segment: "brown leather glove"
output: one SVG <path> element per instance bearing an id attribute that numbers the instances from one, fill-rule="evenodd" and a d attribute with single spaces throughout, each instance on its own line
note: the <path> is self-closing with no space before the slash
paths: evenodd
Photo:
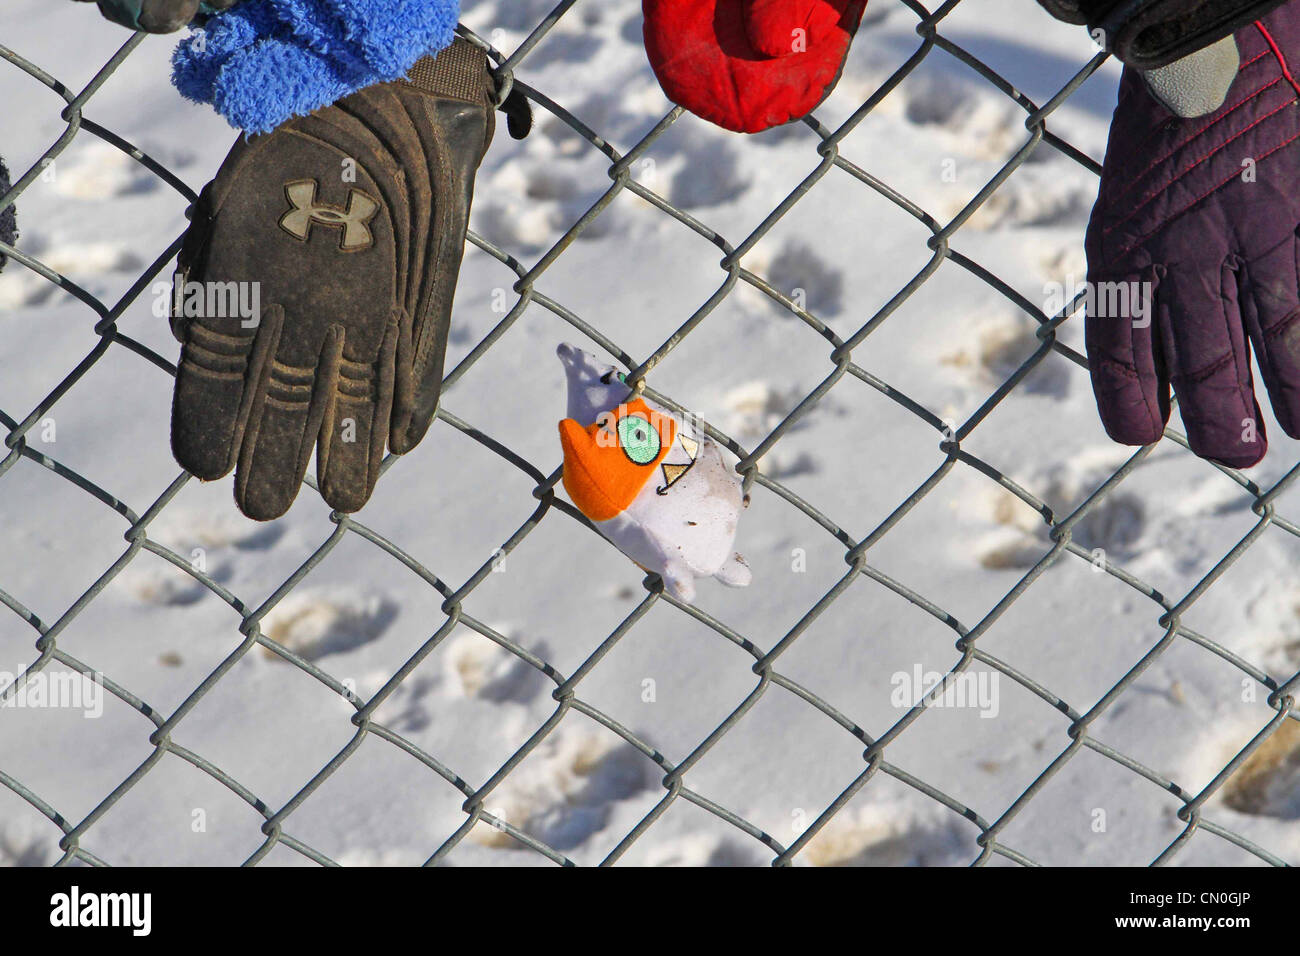
<path id="1" fill-rule="evenodd" d="M 178 463 L 202 479 L 214 480 L 236 470 L 235 497 L 242 512 L 255 519 L 275 519 L 292 505 L 314 449 L 318 482 L 325 501 L 342 512 L 356 511 L 370 498 L 386 448 L 399 455 L 415 447 L 429 427 L 438 406 L 452 301 L 465 244 L 475 174 L 494 133 L 494 85 L 483 50 L 459 38 L 437 56 L 418 61 L 406 80 L 377 84 L 262 136 L 239 141 L 200 198 L 179 259 L 172 327 L 184 345 L 174 395 L 171 444 Z"/>

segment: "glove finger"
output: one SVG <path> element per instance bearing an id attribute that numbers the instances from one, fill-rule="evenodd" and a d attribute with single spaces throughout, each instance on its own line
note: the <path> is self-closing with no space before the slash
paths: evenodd
<path id="1" fill-rule="evenodd" d="M 1150 444 L 1160 439 L 1170 414 L 1169 384 L 1162 357 L 1154 345 L 1153 304 L 1158 290 L 1159 274 L 1153 269 L 1144 273 L 1108 279 L 1090 278 L 1089 285 L 1092 295 L 1086 319 L 1086 345 L 1093 388 L 1101 418 L 1108 435 L 1116 441 L 1131 445 Z"/>
<path id="2" fill-rule="evenodd" d="M 1166 360 L 1190 446 L 1196 454 L 1234 468 L 1245 468 L 1260 462 L 1266 450 L 1266 435 L 1260 410 L 1255 398 L 1236 276 L 1226 259 L 1218 270 L 1189 263 L 1166 270 L 1156 302 L 1156 314 L 1165 348 Z"/>
<path id="3" fill-rule="evenodd" d="M 401 177 L 394 177 L 391 189 L 386 182 L 376 184 L 397 227 L 393 232 L 394 252 L 398 268 L 395 276 L 397 301 L 411 303 L 413 308 L 433 310 L 428 297 L 449 294 L 445 289 L 433 290 L 431 273 L 438 265 L 428 259 L 452 255 L 452 249 L 463 249 L 464 235 L 457 241 L 453 232 L 439 243 L 434 232 L 435 201 L 450 207 L 455 204 L 439 192 L 440 180 L 453 174 L 451 162 L 436 163 L 432 158 L 447 153 L 450 129 L 430 130 L 422 96 L 400 84 L 385 84 L 353 94 L 328 111 L 306 119 L 306 129 L 323 137 L 356 142 L 366 155 L 378 153 L 390 155 Z M 393 407 L 385 413 L 385 437 L 405 431 L 410 422 L 415 389 L 412 368 L 415 358 L 409 313 L 399 308 L 393 320 L 401 328 L 393 347 L 396 359 Z M 361 355 L 374 356 L 388 339 L 388 329 L 378 322 L 363 343 L 357 336 L 360 326 L 352 325 L 349 342 Z M 414 446 L 397 443 L 393 450 L 401 454 Z M 462 252 L 454 252 L 457 264 Z"/>
<path id="4" fill-rule="evenodd" d="M 199 0 L 98 0 L 98 6 L 104 18 L 134 30 L 142 30 L 153 33 L 169 33 L 178 30 L 193 20 L 199 9 Z"/>
<path id="5" fill-rule="evenodd" d="M 393 188 L 384 190 L 384 200 L 394 219 L 405 228 L 394 229 L 395 254 L 398 264 L 395 292 L 398 302 L 408 301 L 424 278 L 424 244 L 419 239 L 430 236 L 435 189 L 428 151 L 420 136 L 420 124 L 411 120 L 412 113 L 418 117 L 419 104 L 406 101 L 406 90 L 399 84 L 383 84 L 359 92 L 341 101 L 325 116 L 313 117 L 314 121 L 331 125 L 331 135 L 344 137 L 364 152 L 359 155 L 388 154 L 395 170 L 401 170 Z M 382 338 L 383 327 L 378 327 L 366 347 L 372 355 Z M 314 130 L 314 123 L 309 123 L 307 129 Z"/>
<path id="6" fill-rule="evenodd" d="M 814 43 L 839 21 L 846 3 L 841 0 L 748 0 L 743 0 L 747 36 L 755 49 L 767 56 L 774 57 L 789 56 Z"/>
<path id="7" fill-rule="evenodd" d="M 388 437 L 393 398 L 398 324 L 395 319 L 386 330 L 377 361 L 372 363 L 351 360 L 344 349 L 337 357 L 336 391 L 320 432 L 317 454 L 318 483 L 322 496 L 331 507 L 341 512 L 352 513 L 364 506 L 374 490 Z"/>
<path id="8" fill-rule="evenodd" d="M 234 466 L 256 386 L 247 385 L 263 378 L 274 347 L 274 335 L 261 334 L 261 328 L 248 328 L 238 316 L 224 318 L 195 316 L 179 317 L 185 334 L 173 398 L 171 438 L 173 452 L 178 464 L 202 480 L 214 480 L 228 474 Z M 188 300 L 182 288 L 178 311 L 184 314 Z"/>
<path id="9" fill-rule="evenodd" d="M 1241 272 L 1241 307 L 1255 352 L 1256 360 L 1268 391 L 1277 420 L 1287 434 L 1293 437 L 1300 437 L 1300 241 L 1294 234 L 1270 251 L 1250 258 Z"/>
<path id="10" fill-rule="evenodd" d="M 1127 64 L 1143 71 L 1162 67 L 1205 48 L 1264 16 L 1282 4 L 1285 0 L 1236 0 L 1213 2 L 1202 0 L 1151 0 L 1137 4 L 1116 4 L 1104 14 L 1102 25 L 1110 36 L 1112 53 Z"/>
<path id="11" fill-rule="evenodd" d="M 1065 22 L 1073 24 L 1086 24 L 1089 19 L 1089 14 L 1083 10 L 1082 0 L 1039 0 L 1040 5 L 1056 18 Z"/>
<path id="12" fill-rule="evenodd" d="M 422 162 L 430 181 L 433 237 L 412 247 L 414 278 L 407 289 L 405 331 L 398 339 L 398 376 L 389 446 L 395 454 L 404 454 L 418 445 L 433 421 L 440 397 L 454 296 L 464 251 L 477 171 L 494 133 L 493 111 L 450 98 L 426 99 L 423 114 L 429 121 L 415 124 L 425 158 Z M 439 54 L 437 61 L 422 61 L 410 74 L 415 88 L 437 89 L 436 67 L 487 86 L 490 82 L 481 50 L 458 43 Z M 418 210 L 422 196 L 416 195 L 414 205 Z M 421 181 L 411 172 L 410 182 Z"/>
<path id="13" fill-rule="evenodd" d="M 137 5 L 141 7 L 138 19 L 139 27 L 147 32 L 156 33 L 170 33 L 180 29 L 194 19 L 198 12 L 199 0 L 143 0 Z"/>
<path id="14" fill-rule="evenodd" d="M 294 323 L 278 308 L 263 318 L 263 325 L 272 324 L 264 333 L 276 340 L 275 356 L 257 382 L 236 468 L 235 497 L 242 513 L 256 520 L 271 520 L 284 514 L 296 498 L 335 388 L 336 362 L 332 359 L 342 347 L 342 329 L 330 328 L 313 364 L 295 363 L 294 357 L 302 354 L 305 344 L 296 337 L 301 328 L 285 328 Z"/>
<path id="15" fill-rule="evenodd" d="M 417 446 L 427 432 L 436 414 L 440 397 L 450 319 L 451 303 L 448 295 L 444 306 L 436 303 L 427 316 L 418 342 L 409 332 L 398 337 L 398 376 L 396 382 L 392 432 L 389 441 L 391 449 L 397 455 L 405 454 Z M 457 255 L 452 277 L 458 269 L 461 256 Z"/>

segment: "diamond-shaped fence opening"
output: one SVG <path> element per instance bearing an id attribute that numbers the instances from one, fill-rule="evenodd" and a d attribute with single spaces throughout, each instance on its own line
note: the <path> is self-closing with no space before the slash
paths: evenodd
<path id="1" fill-rule="evenodd" d="M 1075 760 L 1089 765 L 1087 802 L 1139 792 L 1166 813 L 1140 818 L 1130 841 L 1158 865 L 1214 840 L 1279 866 L 1290 849 L 1266 846 L 1243 821 L 1267 799 L 1268 771 L 1296 763 L 1296 680 L 1231 632 L 1242 608 L 1195 614 L 1260 541 L 1300 536 L 1300 525 L 1279 510 L 1297 467 L 1268 484 L 1192 458 L 1181 433 L 1063 483 L 1049 404 L 999 420 L 1013 396 L 1049 394 L 1088 363 L 1062 336 L 1080 324 L 1081 294 L 1052 315 L 956 243 L 975 218 L 996 214 L 1002 190 L 1049 154 L 1095 176 L 1099 163 L 1052 131 L 1052 118 L 1108 60 L 1099 52 L 1045 102 L 1033 101 L 944 30 L 963 0 L 928 9 L 913 0 L 872 0 L 894 18 L 915 17 L 915 39 L 873 88 L 840 89 L 857 106 L 834 127 L 815 114 L 776 135 L 807 150 L 807 174 L 782 186 L 764 216 L 724 234 L 679 178 L 666 189 L 662 167 L 684 150 L 687 164 L 710 164 L 720 143 L 679 108 L 667 112 L 623 152 L 601 135 L 601 123 L 626 123 L 528 84 L 532 63 L 564 57 L 589 20 L 617 6 L 633 26 L 639 3 L 567 0 L 523 23 L 527 6 L 510 11 L 510 31 L 459 29 L 488 51 L 500 80 L 527 94 L 553 147 L 553 179 L 535 185 L 533 199 L 557 200 L 561 215 L 536 219 L 519 251 L 476 231 L 469 242 L 512 282 L 504 307 L 449 367 L 441 424 L 458 444 L 439 477 L 453 482 L 457 461 L 488 455 L 516 484 L 518 498 L 478 521 L 478 540 L 436 572 L 403 547 L 403 530 L 332 512 L 315 541 L 294 540 L 283 574 L 247 593 L 167 530 L 168 511 L 195 481 L 182 472 L 153 500 L 121 500 L 93 462 L 64 460 L 40 429 L 104 364 L 145 362 L 174 375 L 174 362 L 118 324 L 130 306 L 167 278 L 179 245 L 136 250 L 138 277 L 116 301 L 102 301 L 51 264 L 56 248 L 0 248 L 14 271 L 27 269 L 84 306 L 90 338 L 37 400 L 1 409 L 0 502 L 8 529 L 23 511 L 70 500 L 114 514 L 122 542 L 98 541 L 97 566 L 61 606 L 38 613 L 1 580 L 7 663 L 18 631 L 35 642 L 3 696 L 10 705 L 37 676 L 76 672 L 102 682 L 114 719 L 133 721 L 140 747 L 100 763 L 75 807 L 50 799 L 32 766 L 0 766 L 0 785 L 60 831 L 58 863 L 111 864 L 95 851 L 99 827 L 151 827 L 174 792 L 223 810 L 247 835 L 247 860 L 337 862 L 297 828 L 321 832 L 312 813 L 344 779 L 384 797 L 386 773 L 459 810 L 439 843 L 412 825 L 406 851 L 431 864 L 452 858 L 471 832 L 479 845 L 527 851 L 566 866 L 582 855 L 613 864 L 635 847 L 659 849 L 655 824 L 673 814 L 712 828 L 774 864 L 927 858 L 923 844 L 946 832 L 975 864 L 1055 862 L 1052 816 L 1033 809 Z M 685 413 L 671 387 L 674 362 L 701 362 L 709 352 L 691 348 L 743 312 L 782 324 L 783 359 L 818 371 L 783 383 L 740 425 L 706 418 L 704 429 L 733 453 L 752 503 L 743 530 L 781 521 L 800 530 L 800 553 L 830 557 L 786 593 L 804 603 L 782 609 L 781 633 L 761 638 L 665 593 L 655 574 L 600 620 L 601 636 L 564 660 L 496 618 L 500 567 L 544 578 L 579 623 L 585 585 L 553 557 L 559 548 L 614 554 L 557 490 L 556 463 L 457 413 L 454 386 L 510 343 L 518 327 L 545 322 L 619 358 L 652 399 Z M 913 74 L 938 64 L 949 90 L 992 89 L 1021 126 L 982 182 L 940 213 L 877 172 L 857 130 L 898 105 Z M 135 690 L 96 663 L 103 647 L 73 626 L 148 563 L 167 571 L 167 599 L 180 610 L 215 600 L 228 607 L 225 641 L 205 647 L 200 681 Z M 312 615 L 314 595 L 338 588 L 337 569 L 366 552 L 437 620 L 360 690 L 353 676 L 334 674 L 273 615 Z M 608 222 L 619 215 L 666 227 L 662 239 L 690 257 L 685 282 L 705 290 L 692 310 L 654 314 L 655 347 L 629 352 L 627 325 L 557 299 L 549 278 L 579 256 L 637 257 L 637 248 L 611 249 Z M 1188 588 L 1169 594 L 1126 569 L 1127 530 L 1160 487 L 1137 477 L 1158 456 L 1172 456 L 1235 487 L 1214 506 L 1241 519 L 1241 537 L 1218 542 Z M 872 337 L 906 334 L 900 327 L 957 329 L 967 315 L 931 315 L 927 297 L 941 274 L 1018 317 L 1020 330 L 984 344 L 982 398 L 958 419 L 911 373 L 873 360 Z M 791 282 L 838 252 L 787 243 L 779 256 L 755 250 L 832 190 L 854 193 L 876 223 L 912 243 L 865 315 L 840 306 L 849 293 L 824 275 L 811 297 Z M 1167 673 L 1172 696 L 1190 654 L 1218 657 L 1216 696 L 1259 702 L 1251 732 L 1227 745 L 1211 732 L 1217 715 L 1191 714 L 1168 734 L 1201 757 L 1198 782 L 1179 781 L 1109 718 L 1147 688 L 1144 674 Z M 91 116 L 97 95 L 146 39 L 136 34 L 78 91 L 5 45 L 4 99 L 12 110 L 41 85 L 64 102 L 61 132 L 0 199 L 0 211 L 15 205 L 73 143 L 96 139 L 129 157 L 158 185 L 193 203 L 196 188 Z M 908 423 L 910 461 L 889 477 L 829 448 L 827 472 L 847 471 L 823 501 L 801 495 L 800 428 L 819 410 L 865 406 Z M 688 652 L 709 672 L 706 725 L 675 724 L 671 731 L 588 688 L 590 675 Z M 745 816 L 763 801 L 729 785 L 726 763 L 770 753 L 773 786 L 815 763 L 835 764 L 838 784 L 795 812 L 791 830 Z M 905 612 L 914 643 L 907 655 L 881 649 L 879 680 L 852 687 L 819 662 L 844 651 L 834 637 L 883 607 Z M 983 553 L 973 572 L 980 606 L 951 595 L 925 564 L 936 547 L 972 548 L 962 515 L 990 501 L 1019 536 Z M 944 710 L 945 696 L 983 681 L 1000 681 L 1005 724 L 978 728 L 950 766 L 908 742 L 927 721 L 959 734 L 976 710 Z M 447 730 L 418 702 L 450 668 L 479 695 L 482 721 Z M 872 793 L 914 807 L 865 858 L 841 823 Z M 559 821 L 532 810 L 518 774 L 559 754 L 574 768 Z M 1098 686 L 1072 673 L 1072 625 L 1108 614 L 1115 636 Z M 1063 661 L 1050 677 L 1020 669 L 1018 646 L 999 635 L 1048 621 Z M 292 780 L 241 779 L 226 768 L 254 733 L 275 740 Z M 50 736 L 49 756 L 84 727 L 13 709 L 0 711 L 0 726 Z M 255 709 L 270 681 L 317 685 L 310 711 Z M 943 681 L 920 699 L 890 704 L 890 675 L 917 666 Z M 930 541 L 909 530 L 909 517 L 951 501 L 953 542 Z M 302 723 L 333 723 L 329 753 L 292 752 Z M 231 709 L 229 739 L 186 721 L 208 705 Z M 1000 453 L 1003 429 L 1032 429 L 1034 461 Z M 375 496 L 393 495 L 419 464 L 389 458 Z M 1034 754 L 996 786 L 971 782 L 996 771 L 1008 748 Z M 1287 590 L 1290 568 L 1260 559 L 1266 592 Z M 361 631 L 394 610 L 382 604 L 344 609 Z M 550 696 L 538 722 L 516 717 L 522 694 Z M 70 577 L 85 573 L 87 544 L 54 541 L 83 555 L 54 565 Z M 944 154 L 930 114 L 913 104 L 917 128 Z M 800 760 L 783 767 L 781 737 L 798 733 Z M 276 543 L 273 529 L 239 545 L 252 553 Z M 584 851 L 574 816 L 599 820 Z M 12 863 L 40 862 L 41 854 L 0 846 Z M 491 209 L 487 220 L 528 215 L 529 209 Z M 672 637 L 640 642 L 649 620 Z M 434 487 L 425 504 L 455 510 Z M 767 148 L 735 136 L 730 151 Z M 727 169 L 705 190 L 728 192 Z M 1173 533 L 1197 534 L 1192 512 Z M 251 660 L 272 675 L 254 687 Z M 5 348 L 4 370 L 25 359 Z M 461 283 L 459 301 L 484 294 Z M 16 536 L 5 550 L 37 547 Z"/>

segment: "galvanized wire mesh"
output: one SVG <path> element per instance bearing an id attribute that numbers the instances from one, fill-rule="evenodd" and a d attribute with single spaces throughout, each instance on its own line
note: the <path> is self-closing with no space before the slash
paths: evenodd
<path id="1" fill-rule="evenodd" d="M 494 792 L 573 710 L 624 739 L 662 771 L 663 796 L 603 860 L 613 864 L 679 799 L 695 804 L 769 848 L 775 865 L 788 865 L 847 803 L 878 774 L 889 775 L 974 825 L 974 864 L 987 863 L 996 855 L 1027 866 L 1036 862 L 1001 838 L 1004 830 L 1062 768 L 1086 747 L 1179 800 L 1180 831 L 1153 863 L 1167 864 L 1194 838 L 1227 840 L 1263 861 L 1283 866 L 1279 856 L 1204 814 L 1205 804 L 1286 719 L 1300 720 L 1294 697 L 1300 673 L 1282 681 L 1183 622 L 1184 614 L 1264 534 L 1300 535 L 1300 525 L 1275 511 L 1278 496 L 1295 481 L 1299 464 L 1269 488 L 1224 468 L 1259 519 L 1185 595 L 1168 597 L 1110 560 L 1103 570 L 1147 600 L 1163 634 L 1097 701 L 1070 702 L 980 646 L 980 639 L 1053 563 L 1074 558 L 1094 564 L 1095 555 L 1071 537 L 1081 520 L 1112 494 L 1156 445 L 1139 450 L 1071 512 L 1063 515 L 962 444 L 1052 352 L 1084 368 L 1087 359 L 1058 340 L 1058 329 L 1081 310 L 1082 294 L 1056 315 L 1046 314 L 1002 279 L 952 248 L 949 241 L 1037 149 L 1052 149 L 1097 174 L 1098 164 L 1047 128 L 1051 116 L 1106 60 L 1099 53 L 1046 103 L 1035 103 L 941 31 L 945 20 L 962 0 L 950 0 L 931 11 L 914 0 L 896 0 L 916 16 L 917 49 L 840 127 L 829 130 L 813 115 L 803 122 L 817 135 L 819 164 L 749 235 L 733 243 L 632 176 L 633 167 L 683 113 L 674 109 L 625 155 L 562 106 L 515 78 L 515 71 L 579 0 L 563 0 L 541 19 L 525 42 L 507 55 L 463 27 L 462 34 L 488 48 L 505 91 L 511 84 L 608 158 L 609 188 L 533 264 L 525 264 L 477 234 L 470 241 L 516 274 L 514 306 L 447 376 L 448 385 L 466 374 L 533 303 L 545 308 L 615 355 L 628 356 L 618 344 L 537 287 L 538 281 L 623 191 L 635 194 L 721 250 L 721 284 L 652 354 L 628 373 L 628 382 L 641 383 L 743 282 L 761 291 L 831 345 L 826 375 L 760 443 L 749 449 L 707 421 L 703 427 L 737 456 L 747 492 L 774 496 L 811 519 L 843 548 L 844 574 L 776 644 L 764 649 L 715 618 L 664 593 L 657 575 L 645 578 L 645 597 L 572 674 L 565 674 L 466 610 L 465 601 L 492 571 L 492 559 L 461 583 L 443 581 L 388 538 L 348 515 L 332 513 L 333 527 L 313 554 L 261 604 L 252 607 L 186 558 L 149 536 L 150 525 L 192 478 L 184 473 L 140 512 L 97 483 L 33 447 L 26 437 L 96 363 L 116 361 L 124 348 L 174 375 L 173 362 L 120 331 L 116 323 L 126 308 L 169 269 L 180 241 L 159 253 L 117 303 L 102 302 L 34 256 L 0 244 L 15 265 L 35 271 L 92 311 L 99 340 L 72 372 L 30 410 L 0 410 L 6 436 L 0 479 L 24 457 L 118 512 L 128 522 L 126 550 L 56 620 L 43 620 L 1 588 L 0 601 L 37 633 L 36 656 L 7 695 L 53 662 L 89 676 L 99 671 L 59 646 L 63 630 L 144 550 L 158 555 L 201 583 L 239 614 L 242 642 L 170 713 L 165 714 L 103 674 L 105 690 L 140 715 L 154 751 L 81 820 L 71 819 L 1 767 L 0 782 L 62 830 L 60 863 L 106 863 L 82 843 L 98 821 L 170 753 L 222 783 L 263 817 L 263 843 L 246 861 L 254 865 L 279 845 L 325 865 L 334 861 L 292 834 L 293 813 L 372 736 L 397 747 L 464 794 L 464 822 L 427 860 L 437 864 L 478 824 L 492 825 L 554 863 L 571 863 L 565 853 L 487 809 Z M 943 222 L 840 153 L 838 145 L 928 57 L 953 57 L 1024 110 L 1024 143 L 951 221 Z M 834 168 L 882 196 L 929 231 L 930 261 L 853 334 L 843 339 L 813 312 L 743 264 L 746 254 Z M 363 539 L 421 578 L 441 596 L 445 620 L 376 694 L 361 700 L 340 680 L 263 633 L 262 620 L 348 535 Z M 955 430 L 933 411 L 854 360 L 856 350 L 947 261 L 963 269 L 1037 321 L 1039 347 Z M 262 645 L 352 703 L 355 735 L 281 807 L 270 806 L 232 776 L 173 738 L 188 714 L 256 645 Z M 867 536 L 857 540 L 834 518 L 758 469 L 763 457 L 846 376 L 862 381 L 933 429 L 943 462 Z M 969 468 L 1034 508 L 1050 528 L 1051 547 L 979 621 L 967 626 L 933 600 L 872 566 L 871 549 L 955 469 Z M 837 706 L 777 669 L 779 660 L 833 602 L 864 579 L 905 599 L 953 631 L 959 656 L 939 687 L 877 737 L 869 734 Z M 554 712 L 496 772 L 477 785 L 376 718 L 376 711 L 453 630 L 463 625 L 483 634 L 553 682 Z M 675 759 L 581 697 L 583 681 L 659 600 L 668 602 L 753 658 L 754 689 L 695 749 Z M 951 682 L 978 661 L 1049 704 L 1067 718 L 1059 754 L 1009 806 L 979 810 L 888 760 L 888 747 L 912 726 Z M 1202 790 L 1194 793 L 1094 736 L 1089 730 L 1156 660 L 1179 642 L 1219 656 L 1264 690 L 1275 714 Z M 862 743 L 862 770 L 790 845 L 690 786 L 689 773 L 766 694 L 792 694 Z M 18 53 L 0 45 L 6 63 L 63 98 L 66 129 L 0 200 L 0 210 L 10 207 L 77 136 L 95 136 L 127 154 L 192 203 L 196 192 L 161 164 L 83 114 L 87 104 L 140 43 L 136 35 L 78 92 Z M 537 508 L 499 549 L 507 555 L 544 521 L 584 520 L 554 493 L 558 478 L 444 409 L 439 416 L 530 478 Z M 646 387 L 653 399 L 684 412 L 671 397 Z M 1171 428 L 1164 441 L 1186 447 L 1185 438 Z"/>

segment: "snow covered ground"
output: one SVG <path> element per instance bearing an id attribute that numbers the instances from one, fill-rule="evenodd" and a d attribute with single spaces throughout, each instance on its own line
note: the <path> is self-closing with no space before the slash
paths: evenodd
<path id="1" fill-rule="evenodd" d="M 1023 110 L 955 58 L 937 49 L 841 143 L 841 154 L 947 223 L 1026 141 Z M 723 284 L 720 249 L 625 190 L 538 279 L 535 286 L 641 361 Z M 111 305 L 184 229 L 185 200 L 121 153 L 83 132 L 20 200 L 21 247 Z M 850 337 L 930 260 L 925 227 L 846 173 L 834 169 L 746 255 L 743 265 L 806 304 L 842 338 Z M 159 556 L 142 550 L 59 634 L 58 645 L 168 717 L 242 641 L 239 612 Z M 261 630 L 368 699 L 443 625 L 442 597 L 418 575 L 360 535 L 349 533 L 263 618 Z M 255 646 L 203 696 L 170 735 L 278 811 L 357 736 L 350 703 L 307 673 Z M 867 553 L 869 566 L 974 628 L 1052 546 L 1040 515 L 975 469 L 959 464 Z M 537 511 L 533 479 L 451 425 L 438 421 L 420 447 L 390 469 L 358 520 L 458 589 Z M 950 261 L 854 352 L 855 362 L 946 421 L 964 423 L 1039 344 L 1031 317 Z M 571 676 L 644 597 L 641 572 L 577 522 L 553 509 L 464 601 L 464 612 Z M 861 541 L 943 464 L 939 432 L 873 388 L 847 376 L 763 460 L 762 469 Z M 1033 581 L 976 645 L 1084 714 L 1163 637 L 1158 603 L 1069 554 Z M 579 682 L 576 695 L 679 764 L 755 691 L 754 655 L 661 600 Z M 556 712 L 553 680 L 463 624 L 426 656 L 374 716 L 477 789 Z M 652 373 L 651 384 L 752 448 L 833 370 L 826 340 L 744 282 Z M 685 774 L 685 786 L 789 846 L 864 770 L 862 742 L 788 689 L 774 684 Z M 1075 538 L 1177 602 L 1256 524 L 1250 497 L 1230 478 L 1165 441 L 1075 529 Z M 1196 795 L 1272 717 L 1267 690 L 1213 652 L 1180 637 L 1089 727 L 1095 739 Z M 485 808 L 579 864 L 600 862 L 665 797 L 661 767 L 575 709 L 484 799 Z M 916 673 L 945 672 L 959 660 L 950 626 L 862 575 L 779 656 L 775 667 L 877 738 L 908 712 Z M 1068 716 L 978 661 L 985 699 L 928 709 L 884 750 L 889 765 L 995 822 L 1070 744 Z M 284 820 L 282 831 L 341 864 L 420 863 L 465 823 L 463 791 L 373 733 Z M 42 416 L 27 441 L 142 515 L 179 475 L 168 446 L 171 377 L 129 350 L 115 345 Z M 1144 865 L 1181 832 L 1179 797 L 1102 754 L 1083 748 L 998 833 L 1000 844 L 1043 864 Z M 27 458 L 0 475 L 0 589 L 51 625 L 128 549 L 124 516 Z M 634 177 L 738 246 L 819 162 L 817 135 L 801 124 L 746 139 L 686 115 L 650 146 Z M 1050 355 L 962 444 L 1065 516 L 1130 456 L 1101 431 L 1084 369 Z M 554 26 L 517 72 L 625 154 L 669 112 L 642 50 L 636 0 L 579 0 Z M 259 850 L 264 816 L 211 776 L 167 753 L 80 837 L 83 848 L 112 864 L 234 864 Z M 1044 145 L 954 237 L 953 247 L 1044 307 L 1052 284 L 1083 280 L 1082 236 L 1096 177 Z M 519 144 L 500 132 L 480 174 L 471 228 L 530 268 L 610 186 L 607 156 L 543 111 L 533 136 Z M 95 720 L 69 708 L 0 709 L 0 770 L 76 825 L 153 753 L 151 720 L 112 697 Z M 564 382 L 556 344 L 596 345 L 535 301 L 444 396 L 444 408 L 548 474 L 558 466 Z M 756 486 L 737 541 L 756 577 L 747 591 L 702 582 L 696 606 L 766 653 L 845 575 L 844 545 L 770 490 Z M 268 599 L 337 529 L 309 488 L 282 521 L 258 526 L 237 514 L 228 481 L 186 485 L 148 527 L 148 536 L 201 566 L 251 610 Z M 978 826 L 896 776 L 876 773 L 796 857 L 796 864 L 963 864 L 979 857 Z M 1300 664 L 1296 539 L 1270 527 L 1183 616 L 1183 623 L 1284 682 Z M 85 111 L 199 187 L 215 172 L 235 134 L 212 112 L 181 101 L 166 82 L 171 39 L 150 38 L 108 80 Z M 0 278 L 0 411 L 21 422 L 99 343 L 92 310 L 14 263 Z M 1094 54 L 1086 34 L 1053 21 L 1029 0 L 965 0 L 940 29 L 1041 105 Z M 1204 807 L 1205 817 L 1293 863 L 1300 862 L 1300 743 L 1292 722 Z M 0 41 L 78 90 L 126 38 L 79 3 L 7 0 Z M 770 862 L 775 851 L 708 810 L 678 797 L 620 857 L 631 864 L 746 865 Z M 895 0 L 873 0 L 840 86 L 816 116 L 833 130 L 918 49 L 915 15 Z M 60 99 L 12 66 L 0 64 L 0 153 L 20 176 L 63 131 Z M 458 289 L 449 370 L 502 319 L 516 275 L 483 251 L 469 250 Z M 1109 63 L 1050 118 L 1052 130 L 1100 159 L 1119 69 Z M 0 862 L 57 861 L 59 830 L 12 790 L 0 786 Z M 508 53 L 554 5 L 549 0 L 466 0 L 463 23 Z M 482 821 L 445 856 L 449 864 L 527 865 L 546 860 Z M 121 331 L 172 360 L 178 351 L 147 290 L 117 320 Z M 35 660 L 36 631 L 18 616 L 0 609 L 0 671 L 18 672 Z M 1203 828 L 1172 860 L 1178 864 L 1252 864 L 1258 859 Z M 1249 477 L 1266 488 L 1297 462 L 1297 449 L 1270 420 L 1271 454 Z M 1082 322 L 1072 318 L 1060 339 L 1081 350 Z M 266 863 L 306 862 L 278 844 Z"/>

